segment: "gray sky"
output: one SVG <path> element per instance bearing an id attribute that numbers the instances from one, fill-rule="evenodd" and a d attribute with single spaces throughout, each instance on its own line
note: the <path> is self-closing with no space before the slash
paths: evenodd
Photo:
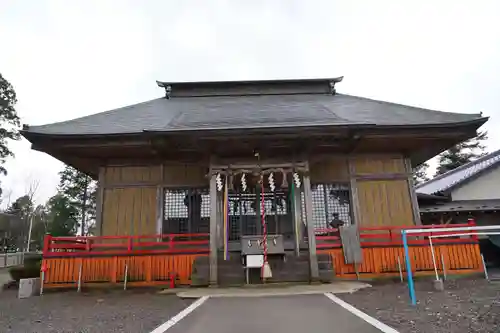
<path id="1" fill-rule="evenodd" d="M 34 125 L 60 121 L 91 114 L 162 96 L 163 92 L 155 85 L 155 80 L 186 81 L 291 78 L 345 76 L 344 81 L 337 86 L 339 92 L 445 111 L 465 113 L 482 113 L 492 118 L 485 127 L 489 132 L 488 150 L 500 149 L 500 91 L 500 0 L 347 0 L 303 1 L 187 0 L 167 1 L 115 0 L 50 1 L 36 0 L 0 0 L 0 71 L 15 87 L 19 101 L 17 109 L 23 123 Z M 32 151 L 26 141 L 11 144 L 17 157 L 7 162 L 8 176 L 1 179 L 5 194 L 14 199 L 25 191 L 34 180 L 40 182 L 36 198 L 41 203 L 55 192 L 61 163 L 47 155 Z"/>

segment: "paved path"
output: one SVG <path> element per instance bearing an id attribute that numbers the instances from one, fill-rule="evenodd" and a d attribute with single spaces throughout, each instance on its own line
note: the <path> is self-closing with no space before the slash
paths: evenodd
<path id="1" fill-rule="evenodd" d="M 282 286 L 271 285 L 250 287 L 218 288 L 192 288 L 178 292 L 177 295 L 181 298 L 198 298 L 206 296 L 215 297 L 253 297 L 276 296 L 302 295 L 332 293 L 336 294 L 343 293 L 352 293 L 361 289 L 371 287 L 369 284 L 353 281 L 337 281 L 330 284 L 306 285 L 280 285 Z M 163 293 L 172 293 L 172 289 L 165 289 Z"/>
<path id="2" fill-rule="evenodd" d="M 206 302 L 169 329 L 166 333 L 203 333 L 207 332 L 228 333 L 254 333 L 258 332 L 281 333 L 378 333 L 382 331 L 333 302 L 324 295 L 298 295 L 294 296 L 252 297 L 209 298 Z"/>

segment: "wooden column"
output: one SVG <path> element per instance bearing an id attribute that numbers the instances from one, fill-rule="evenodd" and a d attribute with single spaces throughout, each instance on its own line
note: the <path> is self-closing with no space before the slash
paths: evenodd
<path id="1" fill-rule="evenodd" d="M 317 257 L 315 232 L 314 227 L 313 217 L 312 200 L 312 195 L 310 177 L 308 173 L 304 177 L 303 181 L 305 201 L 306 215 L 306 219 L 308 239 L 308 243 L 310 262 L 310 267 L 311 281 L 319 281 L 319 271 Z M 306 170 L 309 171 L 308 165 Z"/>
<path id="2" fill-rule="evenodd" d="M 411 203 L 413 215 L 413 221 L 415 225 L 422 225 L 421 221 L 418 202 L 415 189 L 414 186 L 413 173 L 413 169 L 411 164 L 411 160 L 409 158 L 405 158 L 405 167 L 406 171 L 408 174 L 408 187 L 411 200 Z"/>
<path id="3" fill-rule="evenodd" d="M 156 189 L 156 233 L 159 234 L 163 233 L 162 232 L 163 216 L 163 208 L 164 204 L 163 197 L 163 190 L 162 186 L 158 185 Z"/>
<path id="4" fill-rule="evenodd" d="M 158 184 L 156 190 L 156 200 L 157 198 L 156 207 L 156 230 L 157 234 L 162 234 L 163 232 L 164 211 L 165 207 L 164 196 L 164 188 L 161 184 L 163 184 L 164 180 L 164 169 L 163 162 L 160 166 L 160 184 Z"/>
<path id="5" fill-rule="evenodd" d="M 97 195 L 96 202 L 96 236 L 102 236 L 102 227 L 103 213 L 104 191 L 105 183 L 104 185 L 105 179 L 105 170 L 104 166 L 99 168 L 98 183 Z"/>
<path id="6" fill-rule="evenodd" d="M 355 175 L 356 172 L 354 164 L 351 158 L 348 158 L 348 167 L 350 183 L 350 192 L 351 206 L 352 212 L 353 224 L 359 224 L 360 222 L 359 211 L 359 201 L 358 196 L 357 181 Z"/>
<path id="7" fill-rule="evenodd" d="M 294 196 L 292 199 L 294 202 L 294 210 L 293 214 L 294 218 L 294 226 L 296 253 L 297 256 L 300 255 L 300 246 L 303 242 L 304 238 L 303 237 L 303 231 L 302 224 L 303 226 L 302 217 L 302 211 L 300 193 L 300 188 L 294 190 Z"/>
<path id="8" fill-rule="evenodd" d="M 218 250 L 217 245 L 218 238 L 217 217 L 217 196 L 216 179 L 216 175 L 211 175 L 210 182 L 210 254 L 209 258 L 210 266 L 210 277 L 209 279 L 210 285 L 217 285 L 218 281 L 217 266 L 217 254 Z"/>

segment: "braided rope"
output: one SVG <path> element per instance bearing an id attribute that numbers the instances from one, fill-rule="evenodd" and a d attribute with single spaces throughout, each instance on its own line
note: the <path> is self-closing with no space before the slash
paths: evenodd
<path id="1" fill-rule="evenodd" d="M 263 271 L 265 269 L 264 268 L 268 261 L 267 260 L 267 227 L 265 221 L 265 209 L 264 188 L 264 182 L 262 174 L 261 176 L 261 214 L 262 220 L 263 240 L 263 258 L 264 264 L 262 268 Z"/>

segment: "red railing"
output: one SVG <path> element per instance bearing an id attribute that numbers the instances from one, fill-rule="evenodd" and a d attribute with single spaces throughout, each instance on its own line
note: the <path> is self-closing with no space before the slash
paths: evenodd
<path id="1" fill-rule="evenodd" d="M 433 238 L 432 243 L 437 244 L 468 243 L 477 241 L 477 235 L 463 236 L 468 231 L 444 232 L 439 232 L 439 229 L 454 227 L 468 227 L 477 225 L 473 220 L 465 224 L 439 225 L 405 226 L 365 227 L 360 228 L 360 242 L 362 247 L 382 247 L 403 246 L 401 231 L 409 229 L 428 229 L 428 231 L 409 234 L 407 237 L 408 241 L 408 245 L 429 245 L 429 241 L 426 236 L 448 235 L 461 234 L 460 238 Z M 323 229 L 315 229 L 317 248 L 322 249 L 341 247 L 342 245 L 340 238 L 339 230 L 335 228 L 325 228 Z"/>
<path id="2" fill-rule="evenodd" d="M 119 236 L 85 236 L 63 237 L 54 237 L 50 235 L 46 235 L 44 240 L 43 257 L 97 256 L 134 255 L 167 254 L 203 254 L 209 252 L 209 234 L 203 233 L 195 234 L 173 234 L 151 235 Z"/>

